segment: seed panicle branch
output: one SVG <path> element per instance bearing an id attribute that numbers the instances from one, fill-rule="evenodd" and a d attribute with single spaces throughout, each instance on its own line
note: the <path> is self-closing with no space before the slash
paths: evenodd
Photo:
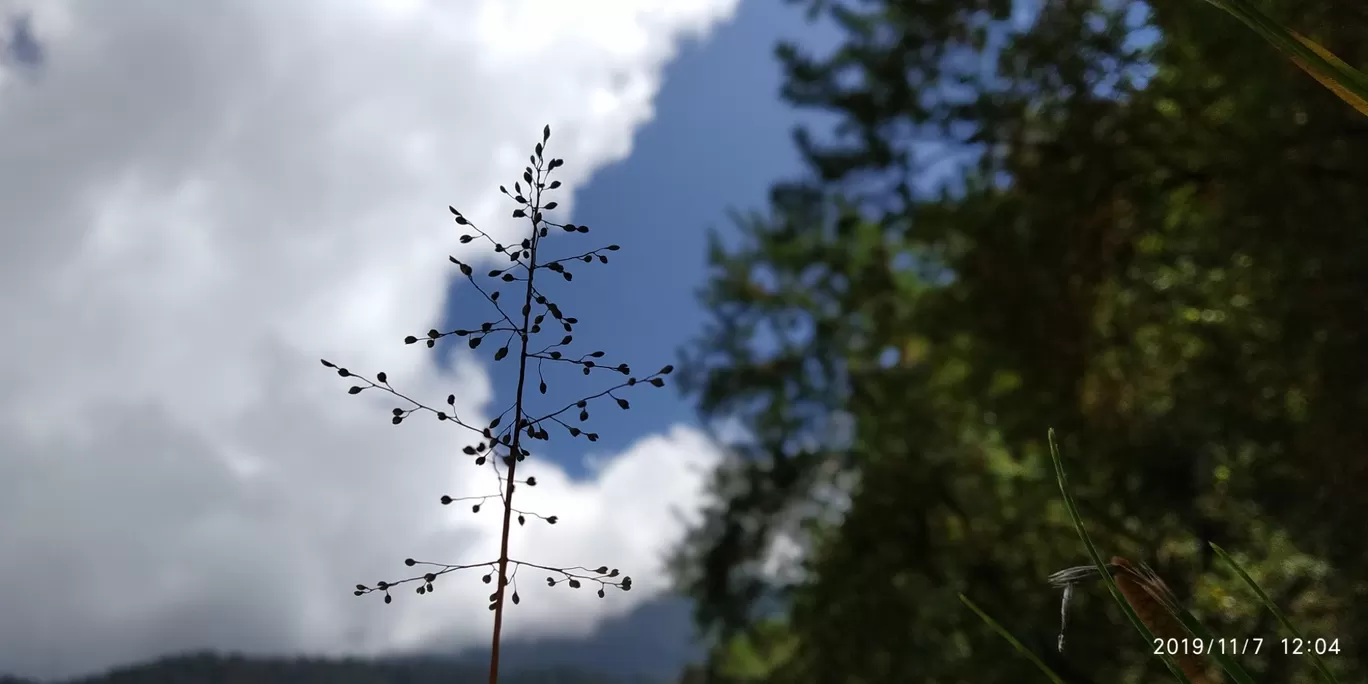
<path id="1" fill-rule="evenodd" d="M 347 390 L 353 395 L 376 389 L 405 403 L 391 410 L 391 423 L 397 426 L 420 412 L 476 435 L 460 451 L 474 466 L 491 468 L 499 485 L 494 493 L 457 497 L 441 495 L 440 504 L 468 503 L 477 515 L 487 501 L 498 499 L 502 515 L 499 556 L 481 563 L 458 565 L 406 559 L 405 566 L 426 569 L 419 575 L 355 586 L 354 595 L 382 594 L 385 604 L 393 602 L 393 588 L 416 583 L 415 594 L 431 594 L 439 577 L 460 570 L 483 568 L 482 582 L 495 585 L 488 606 L 493 615 L 489 684 L 497 684 L 505 604 L 520 604 L 516 575 L 523 566 L 548 573 L 547 586 L 565 585 L 573 589 L 596 584 L 598 598 L 605 598 L 607 588 L 630 591 L 632 578 L 606 565 L 592 569 L 581 566 L 554 567 L 509 557 L 509 540 L 514 524 L 521 527 L 531 519 L 554 526 L 560 517 L 514 507 L 514 494 L 519 486 L 536 487 L 536 477 L 517 478 L 517 466 L 531 454 L 522 440 L 549 441 L 549 426 L 556 425 L 572 437 L 598 441 L 598 433 L 571 425 L 565 414 L 578 408 L 577 423 L 588 422 L 590 403 L 608 397 L 623 411 L 632 407 L 620 393 L 642 384 L 661 388 L 674 367 L 667 365 L 652 375 L 637 378 L 627 363 L 604 363 L 605 351 L 569 354 L 578 318 L 568 315 L 536 283 L 538 276 L 557 275 L 565 282 L 574 281 L 572 266 L 606 264 L 618 245 L 595 248 L 565 257 L 543 258 L 540 249 L 553 228 L 572 235 L 589 233 L 588 226 L 548 221 L 542 213 L 558 208 L 556 201 L 544 201 L 544 194 L 559 188 L 562 182 L 549 178 L 564 160 L 544 156 L 551 130 L 546 126 L 520 181 L 499 190 L 518 205 L 510 216 L 528 221 L 528 233 L 515 244 L 503 244 L 452 207 L 448 208 L 461 232 L 460 243 L 487 242 L 494 254 L 508 256 L 507 263 L 477 275 L 474 266 L 450 255 L 449 260 L 498 315 L 473 327 L 405 336 L 407 346 L 422 341 L 429 350 L 446 338 L 464 338 L 469 349 L 476 350 L 488 339 L 494 339 L 493 362 L 514 358 L 518 361 L 518 378 L 512 404 L 483 426 L 462 419 L 455 410 L 456 395 L 447 395 L 445 408 L 437 408 L 394 389 L 383 371 L 370 378 L 323 359 L 321 364 L 356 383 Z M 628 379 L 547 413 L 530 412 L 527 388 L 530 372 L 535 366 L 538 395 L 549 392 L 544 367 L 559 364 L 577 366 L 585 377 L 597 371 L 617 372 Z M 505 309 L 501 287 L 514 287 L 521 302 L 516 312 Z M 533 343 L 543 333 L 543 326 L 558 328 L 554 340 Z"/>

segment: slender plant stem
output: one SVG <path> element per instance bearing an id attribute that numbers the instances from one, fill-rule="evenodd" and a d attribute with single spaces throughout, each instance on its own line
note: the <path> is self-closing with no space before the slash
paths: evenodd
<path id="1" fill-rule="evenodd" d="M 523 399 L 529 355 L 531 306 L 533 298 L 539 233 L 540 199 L 541 190 L 539 184 L 530 190 L 535 193 L 529 219 L 532 224 L 522 325 L 519 332 L 520 338 L 519 371 L 516 391 L 511 440 L 509 450 L 510 456 L 506 478 L 497 580 L 489 675 L 489 684 L 498 684 L 501 636 L 505 602 L 505 594 L 508 583 L 507 572 L 509 561 L 509 541 L 511 529 L 516 466 L 520 453 L 520 438 L 523 431 Z M 540 182 L 541 168 L 538 164 L 536 181 Z"/>
<path id="2" fill-rule="evenodd" d="M 354 596 L 380 593 L 385 604 L 393 603 L 392 589 L 413 582 L 416 595 L 430 595 L 438 578 L 454 571 L 478 567 L 489 568 L 481 578 L 484 584 L 496 583 L 487 608 L 493 613 L 488 683 L 498 684 L 504 612 L 508 605 L 521 603 L 514 576 L 522 565 L 548 571 L 547 586 L 565 585 L 577 590 L 587 583 L 597 583 L 596 595 L 602 600 L 608 587 L 630 592 L 633 578 L 608 565 L 553 567 L 510 558 L 510 540 L 514 518 L 521 527 L 531 517 L 555 526 L 559 517 L 514 507 L 513 497 L 518 485 L 536 486 L 535 477 L 517 478 L 517 464 L 530 453 L 522 447 L 523 439 L 550 440 L 546 425 L 563 427 L 571 437 L 597 442 L 599 434 L 566 424 L 559 416 L 577 407 L 580 422 L 590 420 L 589 402 L 606 396 L 622 410 L 631 409 L 630 402 L 614 393 L 642 384 L 660 388 L 674 368 L 668 364 L 649 376 L 636 377 L 627 363 L 612 364 L 602 361 L 603 350 L 577 356 L 567 353 L 578 319 L 564 314 L 556 303 L 535 287 L 536 270 L 549 270 L 570 282 L 574 275 L 567 265 L 576 262 L 608 264 L 606 253 L 620 250 L 616 243 L 568 257 L 539 259 L 540 242 L 552 227 L 570 233 L 589 233 L 589 226 L 544 221 L 541 211 L 557 209 L 557 201 L 542 202 L 542 193 L 557 190 L 563 183 L 549 179 L 565 160 L 542 156 L 552 131 L 548 125 L 513 190 L 500 186 L 500 192 L 518 204 L 511 217 L 529 220 L 531 235 L 507 246 L 469 221 L 454 207 L 448 207 L 457 225 L 465 227 L 459 243 L 467 244 L 479 238 L 490 243 L 495 253 L 508 258 L 510 265 L 490 270 L 485 278 L 514 284 L 526 270 L 521 325 L 498 303 L 501 292 L 496 282 L 492 290 L 480 286 L 473 265 L 448 256 L 472 286 L 498 313 L 498 319 L 485 321 L 474 329 L 428 330 L 424 336 L 408 335 L 402 340 L 407 346 L 421 342 L 431 350 L 445 337 L 465 337 L 472 351 L 491 335 L 501 340 L 492 361 L 505 361 L 513 350 L 512 335 L 519 336 L 517 382 L 513 405 L 493 416 L 483 428 L 464 421 L 456 414 L 456 394 L 447 396 L 448 411 L 434 408 L 393 388 L 383 370 L 372 380 L 322 358 L 321 364 L 343 378 L 353 378 L 350 396 L 374 389 L 407 402 L 411 406 L 392 408 L 390 422 L 397 427 L 419 410 L 482 437 L 478 444 L 466 444 L 461 453 L 473 458 L 473 465 L 492 468 L 497 477 L 493 493 L 462 496 L 442 495 L 439 503 L 472 502 L 471 511 L 478 514 L 483 503 L 498 497 L 503 505 L 499 556 L 481 563 L 456 565 L 405 558 L 406 567 L 424 566 L 415 576 L 355 585 Z M 549 391 L 541 365 L 556 362 L 576 365 L 586 376 L 597 370 L 628 376 L 622 382 L 536 418 L 529 414 L 528 375 L 537 373 L 539 394 Z M 532 336 L 542 332 L 541 325 L 548 315 L 565 334 L 561 341 L 538 351 L 532 348 Z"/>

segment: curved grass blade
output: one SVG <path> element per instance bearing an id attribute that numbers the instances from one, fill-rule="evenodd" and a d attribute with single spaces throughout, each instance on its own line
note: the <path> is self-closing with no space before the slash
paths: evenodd
<path id="1" fill-rule="evenodd" d="M 1306 639 L 1296 627 L 1295 628 L 1271 598 L 1267 594 L 1227 552 L 1215 543 L 1208 543 L 1214 552 L 1237 573 L 1242 580 L 1253 590 L 1263 604 L 1286 630 L 1298 639 Z M 1329 669 L 1323 659 L 1313 651 L 1307 651 L 1320 675 L 1322 681 L 1332 684 L 1338 684 L 1338 680 Z"/>
<path id="2" fill-rule="evenodd" d="M 964 594 L 959 594 L 959 598 L 1000 636 L 1010 643 L 1013 647 L 1027 658 L 1055 684 L 1067 684 L 1032 652 L 1028 649 L 1008 631 L 983 611 Z"/>
<path id="3" fill-rule="evenodd" d="M 1331 52 L 1314 41 L 1279 24 L 1247 0 L 1206 0 L 1243 22 L 1315 79 L 1361 113 L 1368 116 L 1368 76 L 1346 63 Z"/>
<path id="4" fill-rule="evenodd" d="M 1070 490 L 1067 477 L 1056 441 L 1053 427 L 1047 433 L 1051 456 L 1056 473 L 1057 481 L 1064 499 L 1065 506 L 1075 527 L 1081 538 L 1096 569 L 1115 602 L 1120 606 L 1130 621 L 1145 639 L 1147 645 L 1153 643 L 1154 636 L 1120 592 L 1108 568 L 1087 532 L 1075 501 Z M 1177 680 L 1186 684 L 1192 684 L 1173 658 L 1166 654 L 1161 654 L 1164 663 Z"/>
<path id="5" fill-rule="evenodd" d="M 1223 671 L 1240 684 L 1254 684 L 1252 677 L 1231 656 L 1215 650 L 1208 650 L 1207 655 L 1216 661 Z M 1179 606 L 1176 611 L 1176 615 L 1187 631 L 1208 645 L 1218 641 L 1211 632 L 1194 617 L 1191 613 Z"/>
<path id="6" fill-rule="evenodd" d="M 1122 608 L 1132 623 L 1145 638 L 1147 643 L 1153 643 L 1154 636 L 1123 596 L 1087 533 L 1068 485 L 1067 477 L 1055 439 L 1054 429 L 1049 429 L 1048 438 L 1053 463 L 1067 510 L 1096 567 L 1113 598 Z M 1209 654 L 1231 678 L 1240 684 L 1254 684 L 1251 676 L 1230 656 L 1212 651 Z M 1214 636 L 1190 612 L 1177 605 L 1174 612 L 1176 617 L 1191 634 L 1208 642 L 1214 641 Z M 1162 658 L 1173 674 L 1181 681 L 1191 684 L 1191 680 L 1182 672 L 1173 658 L 1163 653 Z"/>

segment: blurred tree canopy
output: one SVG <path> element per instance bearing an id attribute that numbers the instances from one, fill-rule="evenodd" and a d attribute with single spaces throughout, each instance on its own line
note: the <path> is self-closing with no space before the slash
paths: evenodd
<path id="1" fill-rule="evenodd" d="M 1044 440 L 1048 426 L 1058 430 L 1079 502 L 1102 551 L 1151 564 L 1219 637 L 1265 637 L 1262 654 L 1240 658 L 1260 682 L 1312 681 L 1307 659 L 1282 656 L 1277 625 L 1205 546 L 1211 540 L 1233 552 L 1308 636 L 1340 639 L 1331 666 L 1354 678 L 1368 674 L 1368 565 L 1361 528 L 1368 515 L 1368 184 L 1368 121 L 1226 14 L 1200 0 L 802 0 L 800 9 L 841 26 L 845 43 L 828 55 L 780 46 L 789 102 L 835 115 L 834 130 L 795 136 L 808 164 L 804 180 L 775 185 L 768 210 L 737 218 L 744 237 L 732 244 L 713 243 L 711 280 L 703 295 L 713 323 L 686 353 L 690 385 L 706 417 L 745 429 L 712 484 L 717 499 L 676 559 L 679 583 L 698 601 L 698 622 L 718 640 L 712 660 L 686 680 L 813 683 L 1023 682 L 1040 676 L 957 600 L 965 592 L 1071 682 L 1141 682 L 1169 676 L 1100 590 L 1081 592 L 1073 607 L 1066 651 L 1056 653 L 1060 598 L 1043 581 L 1050 572 L 1087 561 L 1061 505 Z M 1280 0 L 1260 6 L 1356 66 L 1368 65 L 1368 12 L 1358 3 Z"/>

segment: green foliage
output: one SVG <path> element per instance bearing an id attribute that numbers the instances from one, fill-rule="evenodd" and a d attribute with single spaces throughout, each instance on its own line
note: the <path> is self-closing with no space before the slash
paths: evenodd
<path id="1" fill-rule="evenodd" d="M 748 635 L 731 641 L 724 645 L 725 652 L 719 657 L 721 675 L 731 681 L 764 681 L 793 657 L 797 643 L 795 637 L 782 622 L 770 620 L 759 623 Z"/>
<path id="2" fill-rule="evenodd" d="M 713 279 L 702 296 L 715 318 L 688 352 L 688 382 L 709 417 L 737 420 L 751 436 L 715 474 L 716 502 L 677 559 L 679 581 L 699 602 L 699 622 L 724 644 L 780 612 L 798 647 L 765 678 L 772 682 L 1019 682 L 1026 661 L 1002 656 L 1001 639 L 959 601 L 966 594 L 1066 681 L 1147 682 L 1165 670 L 1096 597 L 1081 594 L 1067 653 L 1054 649 L 1058 598 L 1043 578 L 1079 559 L 1071 517 L 1058 496 L 1041 425 L 1056 425 L 1081 463 L 1071 493 L 1099 548 L 1151 564 L 1215 636 L 1274 638 L 1278 626 L 1207 543 L 1259 552 L 1243 564 L 1308 637 L 1341 637 L 1344 650 L 1327 666 L 1345 680 L 1368 674 L 1368 616 L 1368 560 L 1360 551 L 1360 525 L 1368 516 L 1368 436 L 1361 424 L 1368 407 L 1368 266 L 1368 122 L 1264 43 L 1203 3 L 1077 0 L 1043 3 L 1033 15 L 994 1 L 803 2 L 846 34 L 844 44 L 829 56 L 782 48 L 791 102 L 836 113 L 842 123 L 832 135 L 798 135 L 811 174 L 805 181 L 775 186 L 768 210 L 739 217 L 740 241 L 712 249 Z M 1354 65 L 1368 63 L 1368 36 L 1348 10 L 1320 0 L 1256 2 L 1258 8 Z M 1258 682 L 1313 682 L 1313 661 L 1264 653 L 1237 661 Z M 802 548 L 801 561 L 776 578 L 761 562 L 778 537 Z"/>
<path id="3" fill-rule="evenodd" d="M 1110 568 L 1103 560 L 1088 534 L 1071 493 L 1066 472 L 1051 429 L 1049 436 L 1051 455 L 1063 499 L 1081 539 L 1091 558 L 1096 577 L 1100 577 L 1115 601 L 1148 643 L 1154 642 L 1154 635 L 1121 592 L 1112 578 Z M 1284 629 L 1299 642 L 1306 641 L 1302 632 L 1293 626 L 1276 604 L 1234 559 L 1218 545 L 1211 543 L 1211 547 L 1221 559 L 1233 569 L 1277 619 Z M 1062 680 L 1046 665 L 1009 632 L 962 594 L 960 599 L 990 627 L 1030 660 L 1039 669 L 1056 684 L 1063 684 Z M 1179 617 L 1188 634 L 1204 644 L 1216 643 L 1216 638 L 1189 612 L 1180 606 L 1169 606 L 1170 610 Z M 1218 661 L 1231 678 L 1243 684 L 1252 684 L 1251 676 L 1222 649 L 1206 649 L 1208 656 Z M 1332 684 L 1338 681 L 1319 653 L 1313 650 L 1306 654 L 1314 663 L 1322 681 Z M 1172 673 L 1180 682 L 1189 682 L 1189 678 L 1166 651 L 1160 654 Z M 1066 579 L 1064 605 L 1061 609 L 1061 621 L 1065 620 L 1069 594 L 1073 587 L 1072 581 Z M 1070 569 L 1055 575 L 1074 574 L 1077 569 Z M 1060 647 L 1062 651 L 1065 638 L 1061 630 Z"/>
<path id="4" fill-rule="evenodd" d="M 1292 624 L 1274 601 L 1227 552 L 1218 545 L 1212 542 L 1211 547 L 1220 558 L 1231 567 L 1258 597 L 1260 601 L 1276 618 L 1286 633 L 1300 641 L 1306 641 L 1305 635 Z M 1336 683 L 1337 679 L 1321 656 L 1313 650 L 1307 653 L 1312 660 L 1323 681 L 1332 684 Z"/>

